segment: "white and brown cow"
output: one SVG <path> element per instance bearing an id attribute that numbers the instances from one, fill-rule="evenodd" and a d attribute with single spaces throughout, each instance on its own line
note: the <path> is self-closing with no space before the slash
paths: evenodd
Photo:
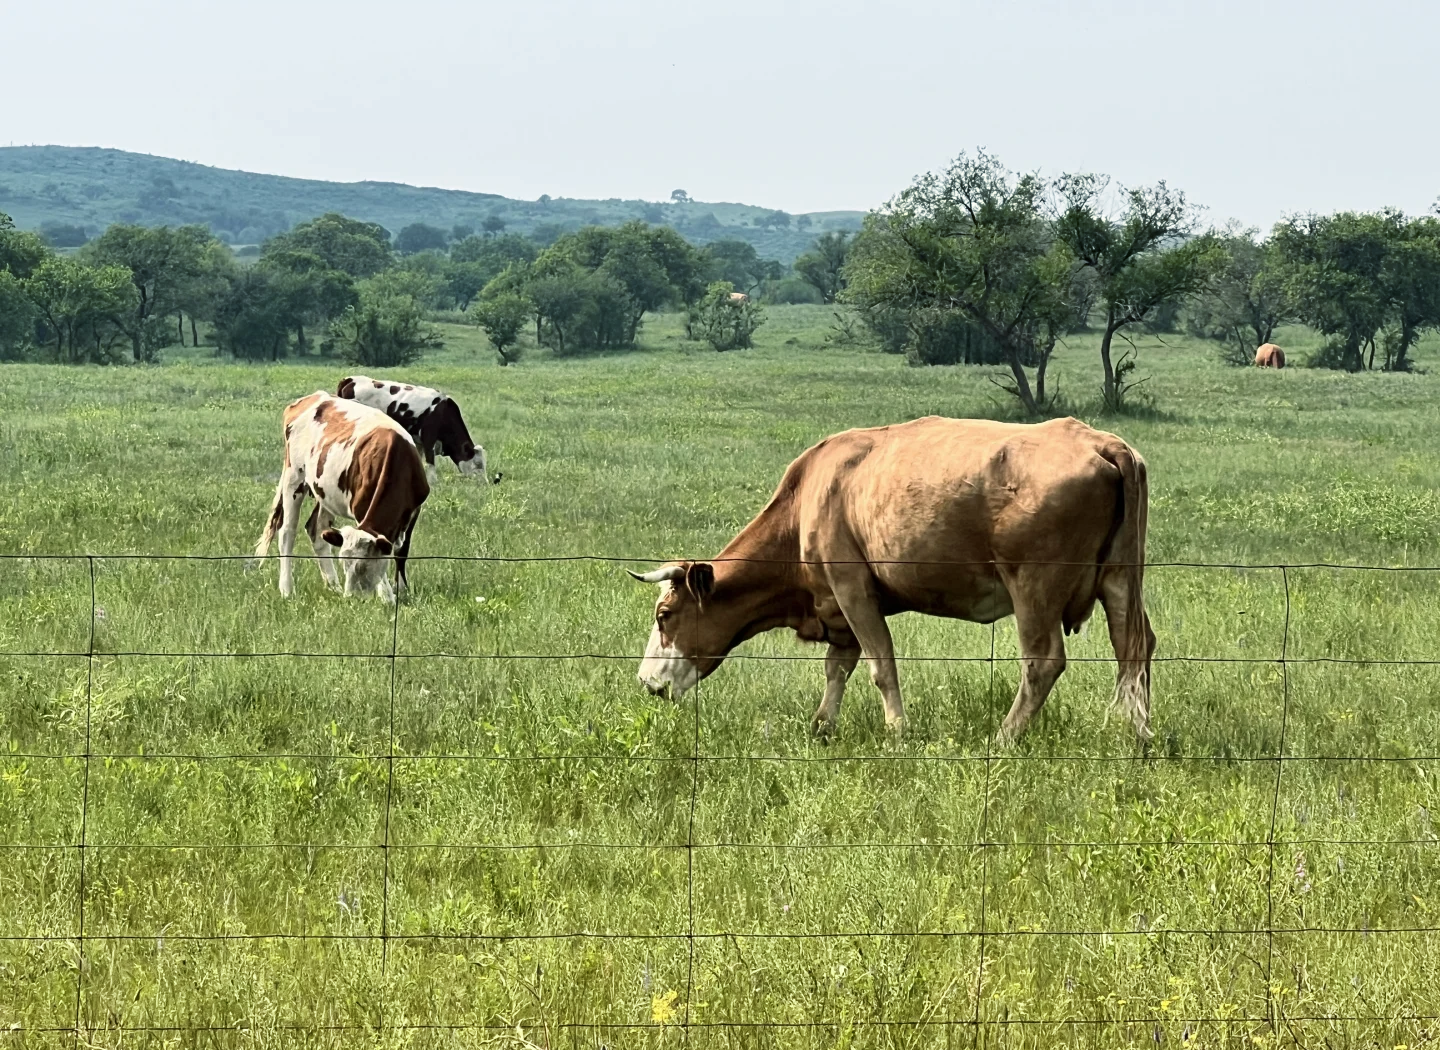
<path id="1" fill-rule="evenodd" d="M 472 440 L 458 407 L 452 398 L 432 388 L 353 374 L 342 379 L 337 388 L 337 397 L 353 400 L 383 412 L 409 433 L 433 474 L 437 445 L 442 455 L 451 458 L 461 473 L 488 479 L 486 451 Z M 497 483 L 501 477 L 498 473 L 493 480 Z"/>
<path id="2" fill-rule="evenodd" d="M 318 391 L 289 405 L 284 412 L 285 460 L 270 514 L 254 553 L 257 560 L 266 557 L 278 531 L 281 562 L 279 588 L 286 598 L 293 594 L 293 552 L 301 507 L 308 494 L 317 503 L 306 527 L 327 585 L 340 590 L 333 549 L 338 548 L 345 574 L 343 589 L 346 596 L 372 591 L 389 602 L 396 599 L 387 574 L 393 553 L 400 592 L 406 588 L 405 564 L 419 510 L 430 492 L 424 465 L 409 433 L 381 411 Z M 336 517 L 356 520 L 357 526 L 330 527 Z"/>

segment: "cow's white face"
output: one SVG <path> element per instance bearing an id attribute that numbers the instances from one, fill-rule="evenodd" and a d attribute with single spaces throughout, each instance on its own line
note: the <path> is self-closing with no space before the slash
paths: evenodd
<path id="1" fill-rule="evenodd" d="M 487 460 L 486 453 L 482 446 L 474 445 L 473 450 L 469 458 L 456 459 L 456 465 L 459 472 L 464 475 L 477 477 L 488 480 L 487 471 Z"/>
<path id="2" fill-rule="evenodd" d="M 345 578 L 344 593 L 348 596 L 373 592 L 387 600 L 394 600 L 394 594 L 388 576 L 390 557 L 393 553 L 393 545 L 386 537 L 374 535 L 356 527 L 346 526 L 338 530 L 329 528 L 322 537 L 333 546 L 339 547 L 339 555 Z"/>
<path id="3" fill-rule="evenodd" d="M 661 585 L 651 633 L 638 673 L 639 682 L 653 694 L 679 698 L 715 669 L 731 646 L 730 636 L 717 627 L 716 619 L 708 615 L 704 601 L 714 589 L 714 569 L 708 563 L 686 563 L 667 566 L 646 574 L 630 574 L 638 580 Z"/>

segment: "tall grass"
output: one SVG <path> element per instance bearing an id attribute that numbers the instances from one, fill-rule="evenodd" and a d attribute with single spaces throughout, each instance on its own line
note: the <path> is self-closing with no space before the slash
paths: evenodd
<path id="1" fill-rule="evenodd" d="M 753 641 L 735 658 L 679 705 L 645 695 L 633 678 L 654 595 L 607 561 L 418 561 L 412 598 L 398 610 L 328 594 L 305 564 L 294 601 L 279 598 L 273 565 L 248 576 L 239 562 L 125 559 L 135 553 L 233 555 L 253 546 L 279 471 L 281 406 L 344 375 L 344 365 L 238 366 L 195 358 L 145 370 L 5 367 L 0 404 L 0 552 L 94 555 L 95 620 L 86 559 L 0 561 L 0 651 L 0 668 L 0 1038 L 15 1046 L 56 1046 L 77 1016 L 91 1045 L 350 1046 L 385 1024 L 387 1045 L 658 1045 L 677 1042 L 679 1022 L 764 1026 L 692 1030 L 696 1046 L 970 1046 L 982 1021 L 1000 1045 L 1416 1045 L 1428 1038 L 1440 983 L 1436 837 L 1440 668 L 1381 662 L 1440 658 L 1435 577 L 1420 572 L 1157 568 L 1147 578 L 1158 649 L 1154 751 L 1145 759 L 1105 711 L 1114 672 L 1102 624 L 1070 643 L 1071 669 L 1021 745 L 999 754 L 988 743 L 1017 683 L 1012 627 L 989 628 L 907 616 L 893 622 L 902 655 L 973 658 L 902 665 L 911 733 L 888 741 L 876 692 L 857 674 L 834 744 L 818 745 L 805 732 L 823 681 L 814 650 L 776 634 Z M 471 329 L 451 329 L 451 348 L 405 373 L 454 393 L 505 482 L 487 490 L 443 467 L 416 536 L 416 556 L 657 558 L 712 554 L 761 506 L 792 456 L 830 431 L 920 416 L 1009 414 L 983 369 L 908 369 L 897 358 L 825 347 L 827 311 L 774 307 L 754 351 L 717 355 L 683 342 L 672 318 L 649 321 L 644 352 L 587 361 L 535 359 L 502 371 Z M 1151 558 L 1158 562 L 1438 564 L 1435 377 L 1225 369 L 1207 348 L 1177 337 L 1141 346 L 1150 409 L 1097 422 L 1140 447 L 1152 467 Z M 1080 339 L 1056 360 L 1062 392 L 1080 407 L 1097 400 L 1094 348 Z M 85 944 L 79 955 L 82 810 Z"/>

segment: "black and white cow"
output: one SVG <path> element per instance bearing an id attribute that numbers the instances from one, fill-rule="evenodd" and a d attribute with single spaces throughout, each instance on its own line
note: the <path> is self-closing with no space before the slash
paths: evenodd
<path id="1" fill-rule="evenodd" d="M 433 471 L 437 445 L 443 455 L 452 459 L 461 473 L 488 479 L 485 449 L 472 440 L 458 407 L 452 398 L 432 388 L 353 374 L 342 379 L 337 389 L 337 397 L 353 400 L 384 412 L 409 433 L 425 460 L 428 470 Z M 492 481 L 497 484 L 502 476 L 497 473 Z"/>

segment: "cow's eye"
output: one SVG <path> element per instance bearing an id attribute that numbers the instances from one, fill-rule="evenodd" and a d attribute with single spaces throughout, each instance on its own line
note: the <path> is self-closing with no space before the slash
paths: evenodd
<path id="1" fill-rule="evenodd" d="M 671 611 L 662 609 L 656 612 L 656 618 L 658 623 L 665 623 L 671 616 Z"/>

